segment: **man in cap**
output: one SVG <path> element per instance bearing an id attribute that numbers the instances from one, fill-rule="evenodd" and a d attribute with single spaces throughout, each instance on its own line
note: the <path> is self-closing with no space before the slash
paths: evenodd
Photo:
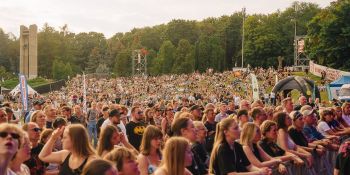
<path id="1" fill-rule="evenodd" d="M 30 117 L 33 112 L 37 110 L 42 110 L 42 105 L 46 102 L 40 99 L 37 100 L 34 100 L 33 103 L 33 107 L 30 111 L 26 113 L 25 118 L 25 123 L 26 123 L 30 122 L 31 118 L 32 117 Z"/>
<path id="2" fill-rule="evenodd" d="M 197 121 L 201 121 L 202 116 L 202 112 L 200 107 L 198 105 L 194 105 L 190 107 L 190 111 L 193 116 L 194 116 L 194 120 Z"/>

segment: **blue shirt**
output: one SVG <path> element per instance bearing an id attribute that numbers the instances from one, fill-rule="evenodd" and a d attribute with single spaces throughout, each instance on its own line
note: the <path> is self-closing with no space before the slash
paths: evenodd
<path id="1" fill-rule="evenodd" d="M 319 133 L 315 127 L 307 125 L 304 125 L 303 132 L 308 140 L 311 141 L 324 139 L 326 137 L 324 136 L 320 133 L 320 131 Z"/>

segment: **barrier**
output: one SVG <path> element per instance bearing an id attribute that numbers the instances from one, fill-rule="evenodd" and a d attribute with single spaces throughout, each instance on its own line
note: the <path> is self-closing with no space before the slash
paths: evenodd
<path id="1" fill-rule="evenodd" d="M 350 72 L 347 72 L 335 69 L 320 65 L 317 64 L 312 61 L 310 61 L 309 66 L 309 72 L 315 75 L 320 77 L 322 76 L 322 72 L 325 72 L 326 74 L 326 79 L 334 81 L 335 80 L 340 78 L 341 76 L 346 75 L 350 75 Z"/>
<path id="2" fill-rule="evenodd" d="M 53 91 L 60 90 L 64 85 L 65 87 L 65 80 L 61 80 L 51 83 L 43 85 L 33 88 L 35 90 L 39 93 L 42 94 L 47 93 Z"/>

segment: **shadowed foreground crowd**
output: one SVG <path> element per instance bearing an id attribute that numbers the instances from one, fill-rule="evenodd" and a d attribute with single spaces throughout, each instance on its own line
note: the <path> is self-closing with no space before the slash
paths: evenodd
<path id="1" fill-rule="evenodd" d="M 350 103 L 336 104 L 331 107 L 324 107 L 316 101 L 309 100 L 302 95 L 294 105 L 292 98 L 284 98 L 274 106 L 270 99 L 252 101 L 245 97 L 235 98 L 235 93 L 222 99 L 218 98 L 214 101 L 204 100 L 187 94 L 167 99 L 138 99 L 131 102 L 126 99 L 119 103 L 115 100 L 99 98 L 100 96 L 89 94 L 88 109 L 84 113 L 82 102 L 71 96 L 54 98 L 50 96 L 32 100 L 32 109 L 28 112 L 22 113 L 17 110 L 15 102 L 6 102 L 0 110 L 0 175 L 30 175 L 56 174 L 63 175 L 103 175 L 146 175 L 150 174 L 161 175 L 190 175 L 215 174 L 219 175 L 234 174 L 250 175 L 289 174 L 308 174 L 312 175 L 321 174 L 350 175 L 350 165 Z M 95 94 L 100 94 L 102 91 L 96 90 Z M 201 91 L 200 95 L 206 91 Z"/>

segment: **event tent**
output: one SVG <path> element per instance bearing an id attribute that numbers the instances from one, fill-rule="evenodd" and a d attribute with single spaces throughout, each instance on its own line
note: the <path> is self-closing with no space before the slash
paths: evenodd
<path id="1" fill-rule="evenodd" d="M 20 84 L 18 84 L 15 88 L 11 90 L 9 94 L 12 96 L 16 96 L 19 92 L 20 94 Z M 36 91 L 31 87 L 28 85 L 27 84 L 28 90 L 28 94 L 31 95 L 38 94 L 37 91 Z"/>
<path id="2" fill-rule="evenodd" d="M 278 92 L 283 92 L 283 96 L 286 97 L 291 91 L 295 89 L 297 90 L 307 98 L 312 97 L 312 96 L 314 92 L 315 98 L 320 98 L 320 93 L 318 88 L 315 84 L 314 81 L 308 79 L 304 77 L 296 76 L 290 76 L 286 78 L 282 80 L 281 80 L 276 84 L 272 90 L 275 94 L 280 93 Z"/>
<path id="3" fill-rule="evenodd" d="M 350 84 L 350 76 L 347 76 L 343 75 L 343 76 L 336 80 L 332 82 L 327 86 L 328 92 L 328 96 L 330 100 L 334 99 L 338 99 L 339 91 L 342 85 L 346 84 Z"/>

